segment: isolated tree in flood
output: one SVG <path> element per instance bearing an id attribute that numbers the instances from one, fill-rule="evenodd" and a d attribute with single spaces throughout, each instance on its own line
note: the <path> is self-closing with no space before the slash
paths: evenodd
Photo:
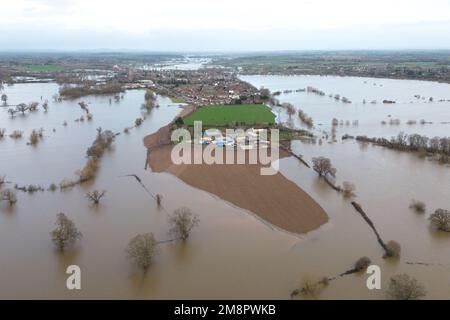
<path id="1" fill-rule="evenodd" d="M 283 108 L 284 106 L 289 117 L 290 120 L 292 116 L 296 111 L 294 107 L 291 103 L 283 103 Z"/>
<path id="2" fill-rule="evenodd" d="M 1 96 L 1 100 L 4 106 L 5 105 L 6 107 L 7 103 L 8 97 L 6 94 L 2 94 Z"/>
<path id="3" fill-rule="evenodd" d="M 69 245 L 73 244 L 82 237 L 82 233 L 78 230 L 73 221 L 68 218 L 64 213 L 58 213 L 56 223 L 56 228 L 50 233 L 53 241 L 58 248 L 62 251 Z"/>
<path id="4" fill-rule="evenodd" d="M 399 300 L 417 300 L 426 295 L 425 287 L 421 284 L 414 278 L 406 274 L 400 274 L 394 276 L 390 278 L 389 286 L 387 292 L 387 296 L 392 299 Z"/>
<path id="5" fill-rule="evenodd" d="M 437 229 L 442 231 L 449 232 L 450 232 L 450 211 L 442 209 L 437 209 L 434 213 L 430 215 L 429 219 L 432 226 Z"/>
<path id="6" fill-rule="evenodd" d="M 426 204 L 424 202 L 415 200 L 413 199 L 409 207 L 411 209 L 417 212 L 418 213 L 424 213 L 426 210 Z"/>
<path id="7" fill-rule="evenodd" d="M 18 104 L 16 107 L 17 112 L 21 112 L 23 116 L 28 109 L 28 106 L 24 103 L 20 103 L 22 104 Z"/>
<path id="8" fill-rule="evenodd" d="M 313 163 L 313 169 L 318 173 L 320 177 L 325 177 L 329 175 L 335 178 L 336 170 L 332 165 L 330 159 L 329 159 L 325 157 L 316 157 L 312 159 Z"/>
<path id="9" fill-rule="evenodd" d="M 11 207 L 17 202 L 17 197 L 14 191 L 13 191 L 9 189 L 6 189 L 2 191 L 0 195 L 0 200 L 2 200 L 8 202 Z"/>
<path id="10" fill-rule="evenodd" d="M 154 258 L 157 253 L 157 242 L 154 237 L 152 233 L 147 233 L 145 234 L 140 234 L 131 239 L 126 250 L 129 258 L 132 259 L 135 264 L 145 272 L 147 271 L 151 264 Z"/>
<path id="11" fill-rule="evenodd" d="M 343 186 L 342 188 L 344 197 L 349 198 L 353 197 L 355 196 L 355 192 L 354 192 L 356 188 L 354 184 L 350 182 L 346 181 L 343 182 Z"/>
<path id="12" fill-rule="evenodd" d="M 161 207 L 162 203 L 162 198 L 164 197 L 160 194 L 156 194 L 156 198 L 157 206 L 160 207 Z"/>
<path id="13" fill-rule="evenodd" d="M 173 214 L 169 218 L 169 223 L 171 226 L 169 233 L 174 239 L 179 239 L 185 242 L 189 237 L 192 229 L 199 224 L 199 217 L 193 214 L 190 209 L 186 207 L 181 207 L 183 208 L 176 209 Z"/>
<path id="14" fill-rule="evenodd" d="M 7 112 L 10 114 L 11 118 L 12 118 L 14 117 L 16 112 L 18 111 L 12 108 L 9 108 Z"/>
<path id="15" fill-rule="evenodd" d="M 105 190 L 101 191 L 97 190 L 93 190 L 95 191 L 89 192 L 86 195 L 86 197 L 96 205 L 98 205 L 100 201 L 100 200 L 106 193 L 106 191 Z"/>

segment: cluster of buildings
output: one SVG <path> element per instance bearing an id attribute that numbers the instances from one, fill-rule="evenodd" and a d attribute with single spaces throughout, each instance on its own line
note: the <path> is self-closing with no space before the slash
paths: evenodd
<path id="1" fill-rule="evenodd" d="M 243 150 L 251 150 L 257 148 L 267 148 L 270 146 L 270 142 L 268 140 L 262 139 L 260 137 L 261 132 L 266 129 L 258 129 L 252 128 L 244 132 L 239 132 L 237 131 L 223 135 L 222 131 L 218 129 L 209 129 L 205 130 L 202 138 L 198 141 L 192 141 L 195 143 L 204 145 L 208 145 L 212 144 L 218 147 L 238 147 Z"/>

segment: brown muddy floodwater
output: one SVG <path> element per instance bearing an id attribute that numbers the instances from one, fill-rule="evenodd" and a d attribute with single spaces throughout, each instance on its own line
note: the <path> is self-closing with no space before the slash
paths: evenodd
<path id="1" fill-rule="evenodd" d="M 313 156 L 321 155 L 330 157 L 337 169 L 337 182 L 348 180 L 356 184 L 357 200 L 372 219 L 384 240 L 397 240 L 402 246 L 402 257 L 395 261 L 382 259 L 382 251 L 368 226 L 345 199 L 317 178 L 314 172 L 291 157 L 280 161 L 281 173 L 304 189 L 324 208 L 330 218 L 329 222 L 317 230 L 304 235 L 293 235 L 270 226 L 249 213 L 203 191 L 193 188 L 167 173 L 154 173 L 144 170 L 146 152 L 141 139 L 170 121 L 181 110 L 167 99 L 159 97 L 160 108 L 153 109 L 142 126 L 116 138 L 113 149 L 104 155 L 96 181 L 62 192 L 29 194 L 18 192 L 18 204 L 10 210 L 5 203 L 0 203 L 0 298 L 172 298 L 176 299 L 215 298 L 256 299 L 260 298 L 287 299 L 305 276 L 317 277 L 334 275 L 349 269 L 360 256 L 368 256 L 381 267 L 383 290 L 391 275 L 405 272 L 417 278 L 428 290 L 427 298 L 450 299 L 450 235 L 430 231 L 427 216 L 438 207 L 450 209 L 450 169 L 412 155 L 370 146 L 364 147 L 353 141 L 318 145 L 293 142 L 293 149 L 310 161 Z M 86 97 L 94 119 L 90 122 L 73 122 L 83 114 L 76 102 L 51 103 L 47 115 L 42 111 L 10 119 L 5 108 L 0 108 L 0 128 L 6 128 L 7 134 L 16 129 L 24 130 L 24 139 L 15 141 L 8 137 L 0 141 L 0 171 L 12 183 L 49 185 L 71 177 L 84 164 L 86 148 L 92 143 L 98 126 L 118 132 L 131 125 L 141 113 L 140 106 L 145 94 L 141 91 L 127 91 L 121 102 L 109 104 L 108 97 Z M 153 232 L 159 240 L 167 239 L 167 216 L 132 178 L 119 177 L 131 173 L 137 174 L 152 192 L 162 194 L 164 207 L 170 212 L 185 205 L 200 216 L 200 222 L 186 245 L 176 244 L 162 245 L 154 263 L 145 277 L 126 258 L 125 249 L 129 240 L 138 233 Z M 385 299 L 384 291 L 366 289 L 366 275 L 348 275 L 331 283 L 320 295 L 320 299 Z M 55 250 L 49 236 L 58 212 L 65 212 L 76 224 L 84 237 L 74 249 L 62 254 Z M 50 98 L 57 90 L 56 84 L 24 84 L 5 88 L 11 104 Z M 82 273 L 82 291 L 68 291 L 65 286 L 65 268 L 71 264 L 80 265 Z M 92 207 L 84 196 L 87 190 L 104 189 L 108 192 L 99 208 Z M 34 148 L 25 144 L 31 129 L 45 127 L 45 139 Z M 413 198 L 427 202 L 427 214 L 419 215 L 409 210 L 408 205 Z M 432 263 L 434 266 L 408 265 L 407 261 Z M 282 85 L 288 89 L 295 89 L 296 82 Z M 331 108 L 329 121 L 322 120 L 328 126 L 334 116 Z M 448 131 L 441 130 L 438 135 L 444 136 Z M 62 126 L 63 121 L 69 122 L 67 127 Z"/>

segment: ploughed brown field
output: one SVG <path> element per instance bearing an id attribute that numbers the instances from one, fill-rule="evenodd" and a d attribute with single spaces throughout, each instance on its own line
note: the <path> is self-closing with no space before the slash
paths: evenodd
<path id="1" fill-rule="evenodd" d="M 157 133 L 147 136 L 144 140 L 145 145 L 149 148 L 148 163 L 153 172 L 166 172 L 172 174 L 189 185 L 213 194 L 237 206 L 252 212 L 271 224 L 287 231 L 295 233 L 304 233 L 314 230 L 328 221 L 328 217 L 324 210 L 305 192 L 294 183 L 279 173 L 266 176 L 260 175 L 261 164 L 234 164 L 230 165 L 187 164 L 176 165 L 172 163 L 171 158 L 172 145 L 153 147 L 156 141 L 161 141 L 161 135 L 167 134 L 163 127 Z M 280 150 L 280 158 L 288 156 L 284 151 Z"/>

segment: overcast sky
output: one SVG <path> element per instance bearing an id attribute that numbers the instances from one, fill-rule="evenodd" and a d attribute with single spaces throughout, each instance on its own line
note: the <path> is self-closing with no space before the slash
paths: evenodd
<path id="1" fill-rule="evenodd" d="M 63 50 L 130 49 L 161 51 L 205 51 L 345 49 L 450 49 L 450 0 L 270 0 L 251 1 L 247 0 L 75 0 L 0 0 L 0 50 L 45 49 Z"/>

